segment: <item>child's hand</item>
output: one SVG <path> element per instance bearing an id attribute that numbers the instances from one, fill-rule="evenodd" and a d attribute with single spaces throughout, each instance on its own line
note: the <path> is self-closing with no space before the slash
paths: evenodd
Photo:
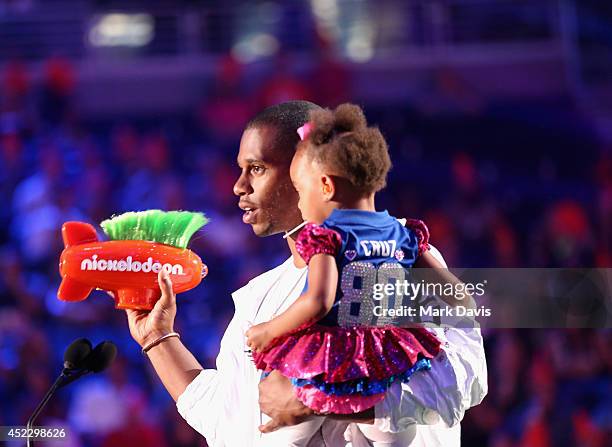
<path id="1" fill-rule="evenodd" d="M 253 326 L 247 330 L 246 334 L 247 340 L 247 345 L 252 351 L 257 352 L 263 352 L 270 343 L 274 337 L 272 336 L 269 323 L 263 323 Z"/>

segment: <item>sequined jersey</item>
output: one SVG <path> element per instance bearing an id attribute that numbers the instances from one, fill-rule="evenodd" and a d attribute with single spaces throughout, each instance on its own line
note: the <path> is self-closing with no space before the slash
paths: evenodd
<path id="1" fill-rule="evenodd" d="M 373 304 L 372 296 L 374 284 L 391 282 L 404 279 L 405 269 L 410 268 L 421 253 L 429 248 L 428 244 L 429 234 L 426 226 L 419 220 L 411 219 L 407 221 L 405 226 L 386 211 L 374 212 L 359 210 L 336 210 L 320 225 L 308 224 L 300 234 L 296 242 L 296 248 L 307 264 L 315 254 L 323 253 L 335 256 L 339 277 L 335 301 L 332 309 L 318 324 L 330 326 L 351 326 L 372 324 L 373 314 L 372 310 Z"/>
<path id="2" fill-rule="evenodd" d="M 344 414 L 359 412 L 372 407 L 382 400 L 390 386 L 397 381 L 407 382 L 414 373 L 430 369 L 432 360 L 440 351 L 440 341 L 423 327 L 402 328 L 387 322 L 374 321 L 373 300 L 374 285 L 391 283 L 405 278 L 406 269 L 413 265 L 419 253 L 427 248 L 427 228 L 419 221 L 410 221 L 408 229 L 386 212 L 374 212 L 354 210 L 335 210 L 321 226 L 307 224 L 296 240 L 296 248 L 307 263 L 316 255 L 321 253 L 334 256 L 340 273 L 335 302 L 330 312 L 321 320 L 313 324 L 309 323 L 290 333 L 273 340 L 265 352 L 253 352 L 254 364 L 265 373 L 276 370 L 290 379 L 301 402 L 318 412 Z"/>

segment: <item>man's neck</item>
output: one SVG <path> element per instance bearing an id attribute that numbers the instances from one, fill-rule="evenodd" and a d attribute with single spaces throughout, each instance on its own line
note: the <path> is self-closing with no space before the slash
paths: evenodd
<path id="1" fill-rule="evenodd" d="M 306 267 L 306 264 L 297 251 L 295 244 L 295 239 L 293 239 L 298 237 L 299 232 L 298 232 L 291 236 L 286 239 L 293 259 L 294 266 L 298 268 L 302 268 Z"/>

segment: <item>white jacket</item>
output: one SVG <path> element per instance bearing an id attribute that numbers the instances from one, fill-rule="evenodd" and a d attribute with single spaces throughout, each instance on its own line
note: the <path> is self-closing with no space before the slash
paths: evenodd
<path id="1" fill-rule="evenodd" d="M 264 420 L 258 405 L 258 385 L 261 375 L 247 355 L 244 334 L 249 325 L 267 321 L 286 309 L 302 292 L 307 274 L 307 268 L 296 268 L 290 258 L 281 265 L 253 279 L 246 285 L 232 294 L 235 306 L 235 313 L 222 339 L 215 369 L 204 369 L 177 399 L 177 408 L 182 417 L 196 430 L 204 436 L 211 447 L 250 447 L 266 445 L 265 436 L 260 434 L 258 427 Z M 382 430 L 396 432 L 416 428 L 416 435 L 410 446 L 460 446 L 460 421 L 467 409 L 481 402 L 487 391 L 487 372 L 482 338 L 479 329 L 434 329 L 443 343 L 443 352 L 432 363 L 432 369 L 426 374 L 415 374 L 407 384 L 394 384 L 387 394 L 387 398 L 375 407 L 376 426 Z M 311 446 L 346 447 L 364 447 L 370 445 L 352 423 L 344 432 L 347 424 L 327 418 L 319 438 L 311 441 Z M 443 258 L 433 246 L 432 253 L 444 264 Z"/>

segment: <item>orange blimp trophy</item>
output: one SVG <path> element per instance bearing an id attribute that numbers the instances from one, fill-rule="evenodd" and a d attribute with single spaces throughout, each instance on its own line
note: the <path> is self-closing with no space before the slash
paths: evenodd
<path id="1" fill-rule="evenodd" d="M 208 269 L 197 254 L 186 248 L 192 235 L 208 222 L 202 213 L 171 211 L 149 210 L 140 212 L 129 212 L 102 222 L 101 227 L 110 240 L 100 241 L 93 226 L 83 222 L 66 222 L 61 229 L 65 248 L 60 256 L 59 268 L 62 281 L 57 293 L 60 300 L 72 302 L 85 300 L 94 288 L 105 290 L 114 293 L 116 308 L 151 310 L 161 294 L 157 280 L 160 271 L 164 270 L 169 274 L 175 294 L 195 288 L 207 274 Z"/>

